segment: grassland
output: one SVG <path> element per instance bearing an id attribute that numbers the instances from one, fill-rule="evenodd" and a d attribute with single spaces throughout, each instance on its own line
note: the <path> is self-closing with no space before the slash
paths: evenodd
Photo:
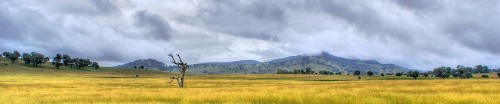
<path id="1" fill-rule="evenodd" d="M 446 79 L 424 78 L 416 80 L 406 77 L 400 77 L 388 76 L 384 77 L 376 76 L 362 76 L 362 80 L 358 80 L 357 77 L 342 75 L 275 75 L 271 74 L 261 75 L 248 74 L 224 75 L 187 75 L 186 80 L 186 88 L 177 88 L 176 83 L 167 83 L 167 77 L 173 74 L 154 71 L 142 71 L 126 69 L 104 68 L 97 70 L 91 69 L 79 70 L 68 68 L 55 69 L 49 65 L 45 65 L 41 68 L 28 67 L 21 64 L 5 66 L 0 64 L 0 103 L 10 104 L 21 103 L 113 103 L 121 104 L 126 103 L 191 103 L 195 104 L 202 103 L 282 103 L 286 104 L 305 103 L 354 103 L 359 104 L 378 103 L 416 104 L 449 103 L 456 104 L 485 103 L 500 104 L 500 79 L 495 75 L 491 75 L 489 79 L 476 78 L 472 79 Z M 135 75 L 140 75 L 136 79 Z"/>

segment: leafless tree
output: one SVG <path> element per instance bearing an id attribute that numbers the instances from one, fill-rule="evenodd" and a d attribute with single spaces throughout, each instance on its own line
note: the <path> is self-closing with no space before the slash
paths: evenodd
<path id="1" fill-rule="evenodd" d="M 181 88 L 185 87 L 184 86 L 184 78 L 186 71 L 189 67 L 188 64 L 183 62 L 179 54 L 175 54 L 178 56 L 179 60 L 179 62 L 176 62 L 176 61 L 173 55 L 171 54 L 168 55 L 172 58 L 173 61 L 171 62 L 175 64 L 178 66 L 178 71 L 182 74 L 179 76 L 174 76 L 170 77 L 171 81 L 169 83 L 173 82 L 173 80 L 177 80 L 178 86 Z"/>

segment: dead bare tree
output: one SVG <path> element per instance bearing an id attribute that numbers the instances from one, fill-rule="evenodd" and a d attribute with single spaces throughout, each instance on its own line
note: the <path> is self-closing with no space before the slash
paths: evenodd
<path id="1" fill-rule="evenodd" d="M 184 78 L 186 71 L 189 67 L 187 64 L 188 63 L 184 63 L 181 58 L 179 54 L 175 54 L 178 56 L 179 60 L 179 62 L 176 62 L 176 61 L 173 55 L 171 54 L 168 55 L 172 58 L 173 61 L 171 62 L 175 64 L 178 66 L 178 70 L 181 74 L 181 76 L 174 76 L 170 77 L 171 81 L 169 83 L 173 82 L 173 80 L 177 80 L 177 81 L 179 88 L 183 88 L 184 86 Z"/>

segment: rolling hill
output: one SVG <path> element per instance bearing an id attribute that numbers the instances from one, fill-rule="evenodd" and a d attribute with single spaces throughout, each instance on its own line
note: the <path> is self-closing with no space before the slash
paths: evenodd
<path id="1" fill-rule="evenodd" d="M 375 73 L 387 73 L 406 72 L 412 70 L 407 68 L 406 68 L 392 64 L 383 64 L 378 62 L 374 60 L 369 60 L 349 59 L 335 56 L 329 53 L 324 52 L 318 55 L 301 55 L 293 56 L 272 60 L 268 62 L 260 62 L 253 60 L 246 60 L 230 62 L 216 62 L 202 63 L 191 65 L 189 70 L 191 73 L 214 74 L 232 74 L 236 73 L 245 74 L 264 74 L 275 73 L 279 69 L 286 70 L 303 69 L 308 67 L 317 72 L 323 70 L 335 72 L 351 73 L 356 70 L 360 70 L 363 74 L 368 71 L 372 71 Z M 172 69 L 176 67 L 171 67 Z"/>
<path id="2" fill-rule="evenodd" d="M 171 67 L 169 67 L 165 64 L 154 59 L 138 59 L 140 60 L 136 60 L 132 62 L 131 62 L 121 65 L 116 66 L 114 67 L 121 68 L 131 68 L 143 66 L 146 68 L 153 70 L 169 70 L 167 69 Z"/>

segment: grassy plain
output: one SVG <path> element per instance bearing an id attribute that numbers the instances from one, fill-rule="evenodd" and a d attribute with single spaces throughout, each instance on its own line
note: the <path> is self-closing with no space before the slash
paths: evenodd
<path id="1" fill-rule="evenodd" d="M 434 103 L 441 104 L 460 104 L 481 103 L 500 104 L 500 80 L 497 76 L 492 74 L 489 79 L 476 78 L 480 75 L 475 75 L 475 79 L 446 79 L 422 78 L 415 80 L 407 77 L 381 76 L 362 76 L 362 80 L 358 80 L 357 77 L 344 75 L 281 75 L 269 74 L 257 75 L 253 74 L 219 75 L 187 75 L 186 80 L 186 88 L 177 88 L 176 83 L 167 83 L 169 77 L 173 73 L 168 73 L 153 71 L 107 68 L 96 70 L 88 68 L 83 71 L 69 68 L 56 69 L 49 65 L 45 65 L 41 68 L 28 67 L 20 64 L 5 66 L 0 64 L 0 103 L 10 104 L 21 103 L 113 103 L 121 104 L 126 103 L 191 103 L 195 104 L 202 103 L 282 103 L 286 104 L 307 103 L 320 103 L 324 104 L 339 103 L 350 103 L 361 104 L 374 103 L 378 104 L 385 103 L 410 104 L 430 104 Z M 139 75 L 138 79 L 134 75 Z"/>

